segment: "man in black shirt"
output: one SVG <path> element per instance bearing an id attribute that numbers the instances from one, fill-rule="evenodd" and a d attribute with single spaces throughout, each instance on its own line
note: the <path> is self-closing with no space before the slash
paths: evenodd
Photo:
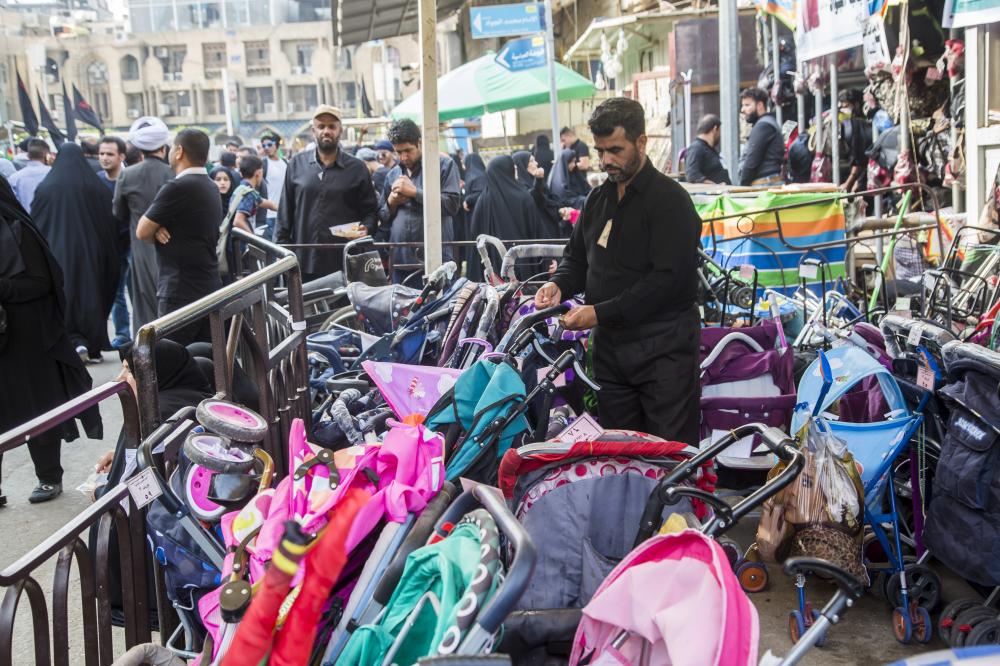
<path id="1" fill-rule="evenodd" d="M 699 316 L 696 306 L 697 280 L 696 259 L 701 223 L 690 197 L 679 184 L 656 170 L 645 156 L 646 142 L 644 112 L 640 104 L 625 98 L 610 98 L 598 106 L 589 120 L 602 170 L 608 174 L 607 182 L 590 193 L 557 270 L 534 298 L 537 308 L 550 307 L 575 294 L 584 292 L 586 305 L 571 309 L 562 320 L 571 331 L 592 328 L 595 378 L 602 388 L 598 395 L 600 421 L 604 428 L 634 429 L 696 446 L 698 440 L 700 391 L 698 370 Z"/>
<path id="2" fill-rule="evenodd" d="M 157 313 L 160 317 L 195 301 L 221 288 L 216 249 L 223 212 L 217 187 L 205 170 L 211 141 L 205 133 L 194 129 L 184 129 L 179 132 L 169 153 L 170 164 L 176 175 L 175 179 L 164 184 L 137 225 L 136 235 L 139 240 L 155 243 L 159 273 L 157 291 Z M 170 335 L 171 339 L 181 344 L 210 339 L 209 322 L 206 318 Z"/>
<path id="3" fill-rule="evenodd" d="M 776 186 L 782 184 L 781 172 L 784 159 L 784 137 L 773 113 L 767 113 L 768 94 L 760 88 L 747 88 L 741 94 L 741 114 L 746 122 L 753 126 L 742 155 L 740 167 L 740 184 L 744 186 Z"/>
<path id="4" fill-rule="evenodd" d="M 685 155 L 685 173 L 687 182 L 691 183 L 726 184 L 732 184 L 728 172 L 723 165 L 717 149 L 721 138 L 721 121 L 719 117 L 713 114 L 708 114 L 701 119 L 697 128 L 697 138 L 687 147 Z"/>
<path id="5" fill-rule="evenodd" d="M 374 233 L 377 228 L 378 203 L 369 170 L 362 161 L 344 151 L 338 142 L 342 132 L 341 111 L 334 106 L 322 105 L 315 110 L 312 122 L 312 131 L 316 144 L 316 150 L 300 152 L 293 157 L 287 167 L 275 232 L 275 243 L 311 244 L 316 243 L 341 244 L 353 239 Z M 296 249 L 305 281 L 312 281 L 344 268 L 342 247 L 329 250 Z"/>

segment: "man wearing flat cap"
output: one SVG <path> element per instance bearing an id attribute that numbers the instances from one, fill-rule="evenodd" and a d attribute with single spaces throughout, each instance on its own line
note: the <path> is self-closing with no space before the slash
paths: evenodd
<path id="1" fill-rule="evenodd" d="M 165 159 L 170 136 L 167 126 L 158 117 L 141 117 L 134 122 L 129 131 L 129 142 L 140 151 L 143 157 L 140 163 L 124 168 L 117 179 L 113 202 L 113 215 L 123 223 L 127 220 L 129 224 L 129 239 L 135 238 L 138 221 L 149 207 L 160 188 L 174 177 L 173 171 Z M 157 317 L 157 302 L 158 272 L 155 246 L 149 243 L 133 242 L 131 248 L 129 294 L 132 306 L 133 339 L 137 330 Z"/>
<path id="2" fill-rule="evenodd" d="M 288 244 L 343 243 L 375 232 L 378 221 L 378 204 L 369 171 L 362 161 L 343 150 L 339 143 L 342 130 L 340 109 L 322 104 L 313 113 L 312 131 L 316 145 L 315 150 L 299 152 L 288 164 L 275 233 L 275 242 Z M 343 254 L 340 248 L 331 250 L 297 249 L 304 281 L 314 280 L 343 268 Z"/>

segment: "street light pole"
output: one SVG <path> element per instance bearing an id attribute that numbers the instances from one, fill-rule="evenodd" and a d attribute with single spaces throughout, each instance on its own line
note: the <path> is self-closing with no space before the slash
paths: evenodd
<path id="1" fill-rule="evenodd" d="M 551 0 L 544 0 L 545 34 L 546 51 L 549 80 L 550 108 L 550 115 L 552 130 L 552 147 L 559 146 L 559 128 L 557 87 L 556 78 L 554 32 Z"/>
<path id="2" fill-rule="evenodd" d="M 422 120 L 423 185 L 424 249 L 425 273 L 429 273 L 442 264 L 442 233 L 439 130 L 436 43 L 437 0 L 419 0 L 418 9 L 419 37 L 421 62 Z"/>
<path id="3" fill-rule="evenodd" d="M 737 4 L 736 0 L 719 0 L 719 49 L 720 117 L 722 121 L 721 154 L 731 173 L 737 174 L 739 146 L 739 89 L 740 39 Z"/>

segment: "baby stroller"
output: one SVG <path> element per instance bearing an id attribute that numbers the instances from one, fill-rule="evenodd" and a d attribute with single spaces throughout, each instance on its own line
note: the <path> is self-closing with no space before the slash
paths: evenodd
<path id="1" fill-rule="evenodd" d="M 428 544 L 408 555 L 402 575 L 388 603 L 376 622 L 357 628 L 336 663 L 343 666 L 410 665 L 429 655 L 476 655 L 491 652 L 494 636 L 529 584 L 535 564 L 536 552 L 531 540 L 498 496 L 484 486 L 475 486 L 460 496 L 440 519 Z M 515 554 L 508 569 L 504 573 L 500 555 L 500 535 L 512 544 Z"/>
<path id="2" fill-rule="evenodd" d="M 936 474 L 924 532 L 925 541 L 936 558 L 975 585 L 985 589 L 994 588 L 985 603 L 977 599 L 959 599 L 943 609 L 939 623 L 942 639 L 956 647 L 1000 643 L 1000 624 L 995 604 L 1000 592 L 1000 568 L 996 554 L 1000 538 L 1000 494 L 997 489 L 997 453 L 1000 442 L 1000 403 L 997 392 L 1000 381 L 1000 354 L 968 343 L 950 342 L 944 346 L 944 357 L 951 382 L 939 391 L 951 410 Z"/>
<path id="3" fill-rule="evenodd" d="M 515 514 L 538 549 L 538 562 L 532 583 L 506 624 L 500 651 L 513 655 L 518 663 L 542 661 L 560 653 L 564 660 L 580 616 L 579 610 L 587 603 L 608 573 L 631 549 L 639 524 L 641 507 L 658 481 L 691 455 L 684 444 L 628 431 L 606 431 L 592 441 L 561 442 L 550 441 L 508 450 L 500 464 L 499 485 Z M 694 506 L 686 501 L 667 512 L 695 512 Z M 700 488 L 711 490 L 711 477 L 703 474 L 696 479 Z M 610 514 L 606 507 L 618 508 Z"/>
<path id="4" fill-rule="evenodd" d="M 905 643 L 913 639 L 927 643 L 933 634 L 929 613 L 940 600 L 940 582 L 935 573 L 924 564 L 905 564 L 892 470 L 895 460 L 910 447 L 910 441 L 923 420 L 922 411 L 928 393 L 915 412 L 911 412 L 895 379 L 887 368 L 856 346 L 846 345 L 821 354 L 806 371 L 799 386 L 799 402 L 792 420 L 792 431 L 800 434 L 814 417 L 834 436 L 844 441 L 857 464 L 863 487 L 865 522 L 888 560 L 885 564 L 876 563 L 866 556 L 865 564 L 869 572 L 882 574 L 883 590 L 893 609 L 893 629 L 897 639 Z M 831 418 L 827 415 L 847 392 L 870 377 L 874 379 L 888 410 L 878 422 L 854 423 Z"/>

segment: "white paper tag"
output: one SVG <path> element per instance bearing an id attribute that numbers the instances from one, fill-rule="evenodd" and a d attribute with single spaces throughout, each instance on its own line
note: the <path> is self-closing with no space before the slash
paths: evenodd
<path id="1" fill-rule="evenodd" d="M 566 443 L 574 443 L 580 441 L 592 441 L 597 439 L 603 434 L 603 430 L 589 414 L 584 413 L 564 429 L 556 438 L 559 441 Z"/>
<path id="2" fill-rule="evenodd" d="M 912 299 L 908 297 L 899 297 L 896 301 L 893 310 L 895 311 L 910 312 Z"/>
<path id="3" fill-rule="evenodd" d="M 817 264 L 806 263 L 799 265 L 799 277 L 808 280 L 815 279 L 818 274 L 818 268 Z"/>
<path id="4" fill-rule="evenodd" d="M 934 391 L 935 377 L 933 371 L 923 365 L 920 365 L 917 370 L 916 382 L 919 387 L 929 391 Z"/>
<path id="5" fill-rule="evenodd" d="M 907 344 L 914 347 L 919 344 L 922 336 L 923 326 L 916 323 L 910 330 L 907 339 Z"/>
<path id="6" fill-rule="evenodd" d="M 537 382 L 541 383 L 552 368 L 551 365 L 537 370 Z M 555 379 L 552 384 L 556 387 L 566 387 L 566 382 L 565 373 L 560 373 Z"/>
<path id="7" fill-rule="evenodd" d="M 741 279 L 745 281 L 752 281 L 754 276 L 754 266 L 750 264 L 742 264 L 739 268 L 739 274 Z"/>
<path id="8" fill-rule="evenodd" d="M 162 494 L 162 490 L 156 480 L 153 468 L 146 468 L 126 481 L 129 491 L 137 507 L 143 508 Z"/>

